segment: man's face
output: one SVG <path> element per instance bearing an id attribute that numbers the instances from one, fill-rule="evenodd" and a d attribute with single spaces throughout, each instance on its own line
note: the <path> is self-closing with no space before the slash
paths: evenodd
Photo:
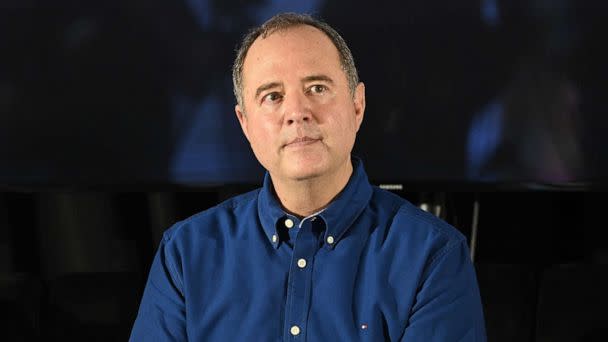
<path id="1" fill-rule="evenodd" d="M 268 170 L 275 181 L 301 180 L 338 173 L 350 163 L 350 154 L 354 144 L 356 134 L 362 121 L 365 107 L 364 85 L 360 83 L 352 97 L 346 76 L 341 66 L 337 49 L 325 34 L 312 26 L 297 26 L 286 30 L 275 32 L 265 38 L 259 37 L 249 49 L 243 67 L 243 108 L 237 104 L 235 109 L 242 128 L 259 162 Z"/>

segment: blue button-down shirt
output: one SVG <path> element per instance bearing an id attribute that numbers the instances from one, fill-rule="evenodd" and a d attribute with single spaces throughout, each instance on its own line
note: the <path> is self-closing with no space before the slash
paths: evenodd
<path id="1" fill-rule="evenodd" d="M 286 213 L 274 195 L 271 180 L 267 173 L 262 188 L 236 197 L 176 224 L 165 233 L 153 262 L 131 337 L 132 341 L 453 341 L 485 341 L 484 321 L 477 282 L 464 236 L 451 226 L 394 194 L 370 185 L 360 160 L 354 159 L 354 171 L 346 187 L 325 210 L 302 219 Z"/>

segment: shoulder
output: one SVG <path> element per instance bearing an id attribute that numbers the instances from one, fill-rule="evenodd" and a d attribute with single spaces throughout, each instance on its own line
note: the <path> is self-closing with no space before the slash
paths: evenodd
<path id="1" fill-rule="evenodd" d="M 375 187 L 370 204 L 370 209 L 381 223 L 380 228 L 386 230 L 383 235 L 387 238 L 391 238 L 404 248 L 415 249 L 431 259 L 435 259 L 455 248 L 466 243 L 466 237 L 457 229 L 445 221 L 432 214 L 417 207 L 407 200 L 388 191 Z"/>
<path id="2" fill-rule="evenodd" d="M 260 189 L 258 189 L 230 198 L 215 206 L 202 211 L 176 223 L 164 232 L 163 237 L 164 242 L 179 240 L 186 240 L 195 237 L 205 237 L 212 238 L 221 236 L 238 227 L 237 222 L 249 215 L 255 215 L 257 212 L 257 200 Z"/>

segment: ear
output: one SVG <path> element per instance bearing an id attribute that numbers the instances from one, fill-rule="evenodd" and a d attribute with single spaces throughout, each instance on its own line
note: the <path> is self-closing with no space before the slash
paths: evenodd
<path id="1" fill-rule="evenodd" d="M 247 117 L 245 112 L 238 103 L 235 107 L 235 112 L 239 121 L 241 127 L 244 134 L 248 141 L 250 141 L 249 139 L 248 128 L 248 124 Z"/>
<path id="2" fill-rule="evenodd" d="M 358 131 L 360 127 L 363 120 L 366 105 L 365 94 L 365 88 L 364 83 L 360 82 L 355 89 L 354 100 L 357 130 Z"/>

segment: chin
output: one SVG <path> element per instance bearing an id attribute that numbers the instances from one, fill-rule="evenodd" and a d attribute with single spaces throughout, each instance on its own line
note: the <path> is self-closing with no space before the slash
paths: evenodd
<path id="1" fill-rule="evenodd" d="M 298 165 L 292 165 L 292 167 L 286 168 L 284 174 L 289 178 L 295 180 L 305 180 L 315 178 L 321 176 L 327 172 L 327 167 L 322 163 L 298 163 Z"/>

